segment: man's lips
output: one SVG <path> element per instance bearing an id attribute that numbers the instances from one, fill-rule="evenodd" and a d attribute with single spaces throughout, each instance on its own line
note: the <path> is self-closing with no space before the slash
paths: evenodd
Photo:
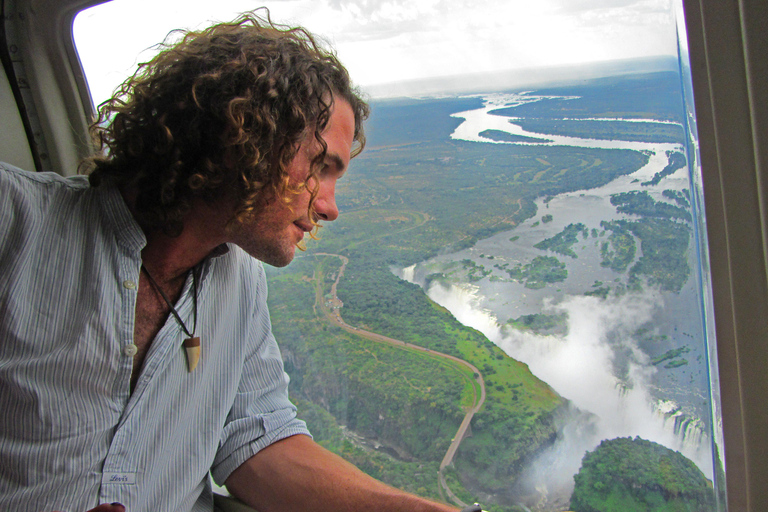
<path id="1" fill-rule="evenodd" d="M 304 232 L 308 232 L 312 231 L 313 228 L 314 230 L 314 225 L 310 223 L 302 222 L 296 221 L 298 222 L 294 222 L 294 226 L 295 225 Z"/>

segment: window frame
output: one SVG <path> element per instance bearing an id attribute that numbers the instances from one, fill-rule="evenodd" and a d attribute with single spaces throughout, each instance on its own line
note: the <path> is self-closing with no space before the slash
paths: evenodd
<path id="1" fill-rule="evenodd" d="M 765 378 L 765 369 L 768 365 L 768 316 L 765 311 L 768 300 L 768 188 L 766 172 L 768 134 L 768 27 L 763 21 L 768 15 L 768 5 L 762 0 L 741 0 L 737 2 L 720 2 L 716 0 L 684 0 L 684 4 L 700 150 L 716 333 L 726 471 L 727 498 L 730 511 L 759 511 L 768 509 L 768 463 L 763 455 L 768 449 L 768 415 L 765 404 L 768 399 L 768 382 Z"/>
<path id="2" fill-rule="evenodd" d="M 2 26 L 0 26 L 0 57 L 25 129 L 30 151 L 37 171 L 52 171 L 67 175 L 74 175 L 81 160 L 93 152 L 88 131 L 89 122 L 93 115 L 92 101 L 73 38 L 73 22 L 78 12 L 108 0 L 0 0 Z"/>

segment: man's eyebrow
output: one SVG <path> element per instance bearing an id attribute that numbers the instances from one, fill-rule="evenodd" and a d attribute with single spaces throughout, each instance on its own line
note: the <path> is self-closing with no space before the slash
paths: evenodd
<path id="1" fill-rule="evenodd" d="M 346 169 L 346 165 L 343 160 L 340 156 L 334 153 L 327 153 L 325 157 L 326 162 L 330 160 L 330 164 L 333 164 L 340 172 L 344 172 Z"/>

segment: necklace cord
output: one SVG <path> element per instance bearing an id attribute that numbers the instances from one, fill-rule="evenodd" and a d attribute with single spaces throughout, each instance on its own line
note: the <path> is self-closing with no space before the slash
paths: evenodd
<path id="1" fill-rule="evenodd" d="M 142 263 L 141 268 L 147 277 L 155 290 L 159 293 L 170 309 L 170 311 L 187 336 L 193 338 L 196 330 L 197 316 L 197 274 L 194 268 L 191 270 L 193 281 L 193 328 L 191 334 L 190 332 L 166 294 L 159 286 L 146 268 Z"/>

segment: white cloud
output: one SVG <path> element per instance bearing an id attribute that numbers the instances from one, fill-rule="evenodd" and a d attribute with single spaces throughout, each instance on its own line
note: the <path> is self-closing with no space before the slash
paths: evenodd
<path id="1" fill-rule="evenodd" d="M 303 25 L 332 43 L 357 83 L 367 85 L 430 77 L 569 64 L 674 53 L 676 39 L 670 4 L 672 0 L 429 0 L 265 0 L 274 20 L 282 23 Z M 253 6 L 252 2 L 241 0 L 210 2 L 199 0 L 172 1 L 138 0 L 115 0 L 77 18 L 76 36 L 89 79 L 98 97 L 103 97 L 135 67 L 138 53 L 158 42 L 173 28 L 199 28 L 214 20 L 228 20 Z M 115 45 L 105 45 L 104 41 L 116 41 Z"/>

